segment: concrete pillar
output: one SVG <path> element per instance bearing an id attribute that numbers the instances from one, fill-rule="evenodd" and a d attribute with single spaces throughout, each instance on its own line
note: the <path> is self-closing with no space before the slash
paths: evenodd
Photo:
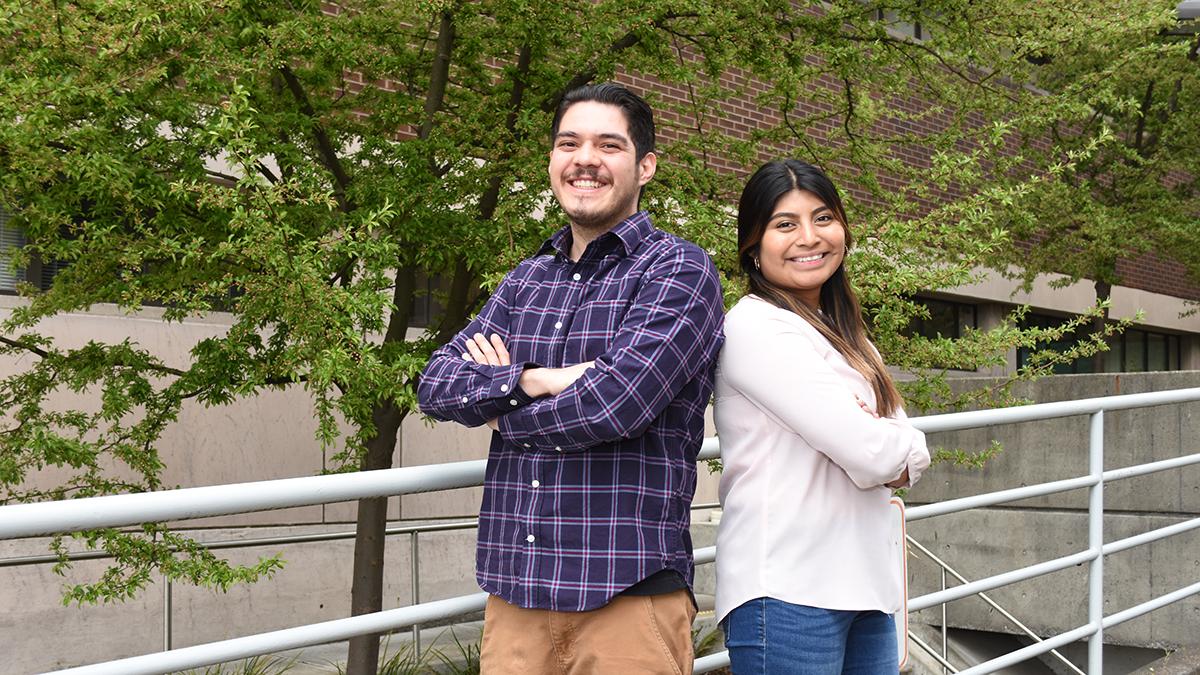
<path id="1" fill-rule="evenodd" d="M 985 332 L 1000 326 L 1009 310 L 1009 306 L 1000 303 L 988 302 L 982 302 L 976 305 L 976 324 L 978 329 Z M 982 367 L 977 371 L 979 375 L 995 377 L 1005 376 L 1015 371 L 1017 367 L 1017 353 L 1015 347 L 1006 353 L 1005 366 Z"/>
<path id="2" fill-rule="evenodd" d="M 1193 334 L 1181 335 L 1180 344 L 1181 356 L 1181 366 L 1183 370 L 1200 370 L 1200 335 Z"/>

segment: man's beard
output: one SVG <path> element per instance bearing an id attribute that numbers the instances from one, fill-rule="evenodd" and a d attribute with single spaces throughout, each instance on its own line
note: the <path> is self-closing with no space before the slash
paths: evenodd
<path id="1" fill-rule="evenodd" d="M 607 229 L 614 226 L 624 218 L 627 210 L 631 213 L 636 211 L 637 205 L 635 200 L 631 211 L 629 205 L 632 200 L 630 195 L 610 195 L 618 198 L 607 207 L 598 205 L 593 208 L 583 207 L 579 209 L 570 209 L 567 204 L 560 200 L 560 204 L 567 215 L 572 225 L 587 230 L 594 230 Z M 570 176 L 567 181 L 582 179 L 597 179 L 596 172 L 580 171 Z M 616 189 L 610 183 L 610 189 Z"/>

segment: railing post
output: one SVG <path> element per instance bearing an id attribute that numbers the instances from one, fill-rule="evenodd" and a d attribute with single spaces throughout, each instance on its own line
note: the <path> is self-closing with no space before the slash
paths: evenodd
<path id="1" fill-rule="evenodd" d="M 941 638 L 942 658 L 948 662 L 948 637 L 947 614 L 947 603 L 941 603 Z M 944 591 L 947 587 L 947 576 L 945 567 L 941 567 L 941 590 Z M 942 669 L 943 675 L 948 672 L 947 668 L 943 664 Z"/>
<path id="2" fill-rule="evenodd" d="M 1088 641 L 1088 675 L 1103 675 L 1103 620 L 1104 616 L 1103 573 L 1103 527 L 1104 523 L 1103 476 L 1104 440 L 1103 436 L 1104 414 L 1102 410 L 1092 414 L 1090 418 L 1089 451 L 1089 469 L 1091 477 L 1097 481 L 1089 490 L 1089 548 L 1096 556 L 1089 565 L 1089 584 L 1088 621 L 1094 631 Z"/>
<path id="3" fill-rule="evenodd" d="M 172 584 L 171 579 L 165 575 L 163 577 L 163 651 L 170 651 L 172 648 L 172 618 L 173 612 L 172 589 Z"/>
<path id="4" fill-rule="evenodd" d="M 410 559 L 410 575 L 412 587 L 412 605 L 420 604 L 419 581 L 419 554 L 418 531 L 414 530 L 411 534 L 410 539 L 411 546 Z M 412 624 L 412 634 L 414 654 L 416 663 L 420 663 L 421 652 L 420 629 L 419 624 Z"/>

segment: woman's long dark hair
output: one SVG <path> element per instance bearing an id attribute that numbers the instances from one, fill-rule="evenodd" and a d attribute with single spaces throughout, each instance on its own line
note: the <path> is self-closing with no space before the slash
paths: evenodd
<path id="1" fill-rule="evenodd" d="M 889 416 L 901 407 L 901 397 L 881 358 L 869 341 L 859 302 L 848 281 L 845 269 L 845 258 L 834 273 L 821 287 L 819 293 L 820 313 L 807 305 L 794 293 L 770 282 L 755 265 L 763 235 L 780 198 L 796 189 L 811 192 L 830 208 L 844 230 L 847 250 L 852 245 L 852 239 L 843 205 L 835 186 L 819 168 L 801 161 L 789 159 L 766 163 L 750 178 L 741 195 L 738 214 L 738 246 L 740 267 L 749 276 L 749 290 L 772 304 L 800 315 L 816 328 L 871 385 L 876 397 L 878 415 Z"/>

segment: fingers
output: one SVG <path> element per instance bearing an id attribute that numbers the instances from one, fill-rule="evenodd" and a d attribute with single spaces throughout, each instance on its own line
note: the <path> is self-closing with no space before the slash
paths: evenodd
<path id="1" fill-rule="evenodd" d="M 874 417 L 879 419 L 879 415 L 875 411 L 870 408 L 866 402 L 862 400 L 859 396 L 855 395 L 855 399 L 860 408 Z"/>
<path id="2" fill-rule="evenodd" d="M 494 333 L 491 336 L 490 341 L 495 351 L 500 362 L 499 365 L 511 365 L 511 360 L 510 355 L 501 338 L 498 334 Z"/>
<path id="3" fill-rule="evenodd" d="M 471 360 L 477 363 L 499 366 L 504 365 L 509 365 L 509 355 L 498 335 L 493 334 L 493 341 L 489 341 L 482 333 L 476 333 L 474 337 L 466 341 L 467 354 L 464 354 L 464 359 Z M 503 356 L 498 353 L 494 345 L 498 343 Z M 468 354 L 471 358 L 467 359 Z"/>

